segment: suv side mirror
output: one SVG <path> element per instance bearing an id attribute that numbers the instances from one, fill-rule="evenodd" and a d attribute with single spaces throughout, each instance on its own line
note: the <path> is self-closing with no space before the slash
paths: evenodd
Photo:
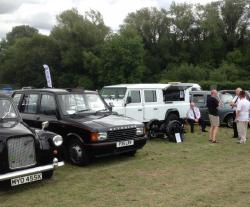
<path id="1" fill-rule="evenodd" d="M 128 104 L 132 102 L 132 100 L 130 96 L 128 96 L 126 102 L 126 104 Z"/>
<path id="2" fill-rule="evenodd" d="M 42 130 L 45 130 L 43 129 L 48 128 L 49 124 L 49 122 L 47 120 L 46 122 L 42 122 Z"/>

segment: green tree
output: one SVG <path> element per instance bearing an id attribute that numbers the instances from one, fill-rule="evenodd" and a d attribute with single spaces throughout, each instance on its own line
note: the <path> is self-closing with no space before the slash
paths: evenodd
<path id="1" fill-rule="evenodd" d="M 1 66 L 1 75 L 0 82 L 10 83 L 16 85 L 20 87 L 24 86 L 45 87 L 46 83 L 44 73 L 43 64 L 49 64 L 52 74 L 54 85 L 57 85 L 56 77 L 55 72 L 57 75 L 60 70 L 60 52 L 58 46 L 55 41 L 46 36 L 37 34 L 29 38 L 20 38 L 15 41 L 14 45 L 10 46 L 7 50 L 4 56 Z"/>
<path id="2" fill-rule="evenodd" d="M 9 45 L 13 45 L 17 39 L 25 37 L 31 37 L 36 34 L 38 34 L 38 30 L 35 28 L 31 27 L 28 25 L 23 25 L 19 26 L 16 26 L 12 28 L 12 31 L 6 34 L 6 40 L 8 44 Z"/>
<path id="3" fill-rule="evenodd" d="M 107 39 L 104 45 L 101 56 L 102 62 L 101 64 L 102 68 L 100 76 L 101 78 L 101 83 L 104 85 L 109 84 L 128 83 L 132 83 L 141 82 L 145 68 L 143 62 L 143 56 L 144 52 L 143 48 L 142 39 L 141 38 L 134 29 L 130 27 L 126 27 L 121 30 L 119 34 L 114 34 Z"/>

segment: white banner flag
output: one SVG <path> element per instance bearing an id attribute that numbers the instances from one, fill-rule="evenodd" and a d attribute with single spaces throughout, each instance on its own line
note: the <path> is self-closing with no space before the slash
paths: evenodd
<path id="1" fill-rule="evenodd" d="M 45 70 L 45 74 L 47 82 L 47 86 L 50 88 L 52 88 L 52 82 L 51 77 L 50 70 L 48 66 L 49 65 L 44 64 L 43 66 Z"/>

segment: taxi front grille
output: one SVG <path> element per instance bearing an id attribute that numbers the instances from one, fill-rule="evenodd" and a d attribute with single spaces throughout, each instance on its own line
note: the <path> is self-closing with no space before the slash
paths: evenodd
<path id="1" fill-rule="evenodd" d="M 30 136 L 25 136 L 27 137 L 17 137 L 8 139 L 7 143 L 8 151 L 9 168 L 11 169 L 15 169 L 27 167 L 32 166 L 36 164 L 35 147 L 34 138 Z"/>

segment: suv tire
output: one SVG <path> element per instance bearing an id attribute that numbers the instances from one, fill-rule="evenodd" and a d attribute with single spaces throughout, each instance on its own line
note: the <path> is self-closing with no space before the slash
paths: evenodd
<path id="1" fill-rule="evenodd" d="M 228 128 L 232 128 L 233 126 L 233 121 L 234 123 L 233 116 L 234 115 L 228 115 L 225 120 L 226 124 Z"/>

